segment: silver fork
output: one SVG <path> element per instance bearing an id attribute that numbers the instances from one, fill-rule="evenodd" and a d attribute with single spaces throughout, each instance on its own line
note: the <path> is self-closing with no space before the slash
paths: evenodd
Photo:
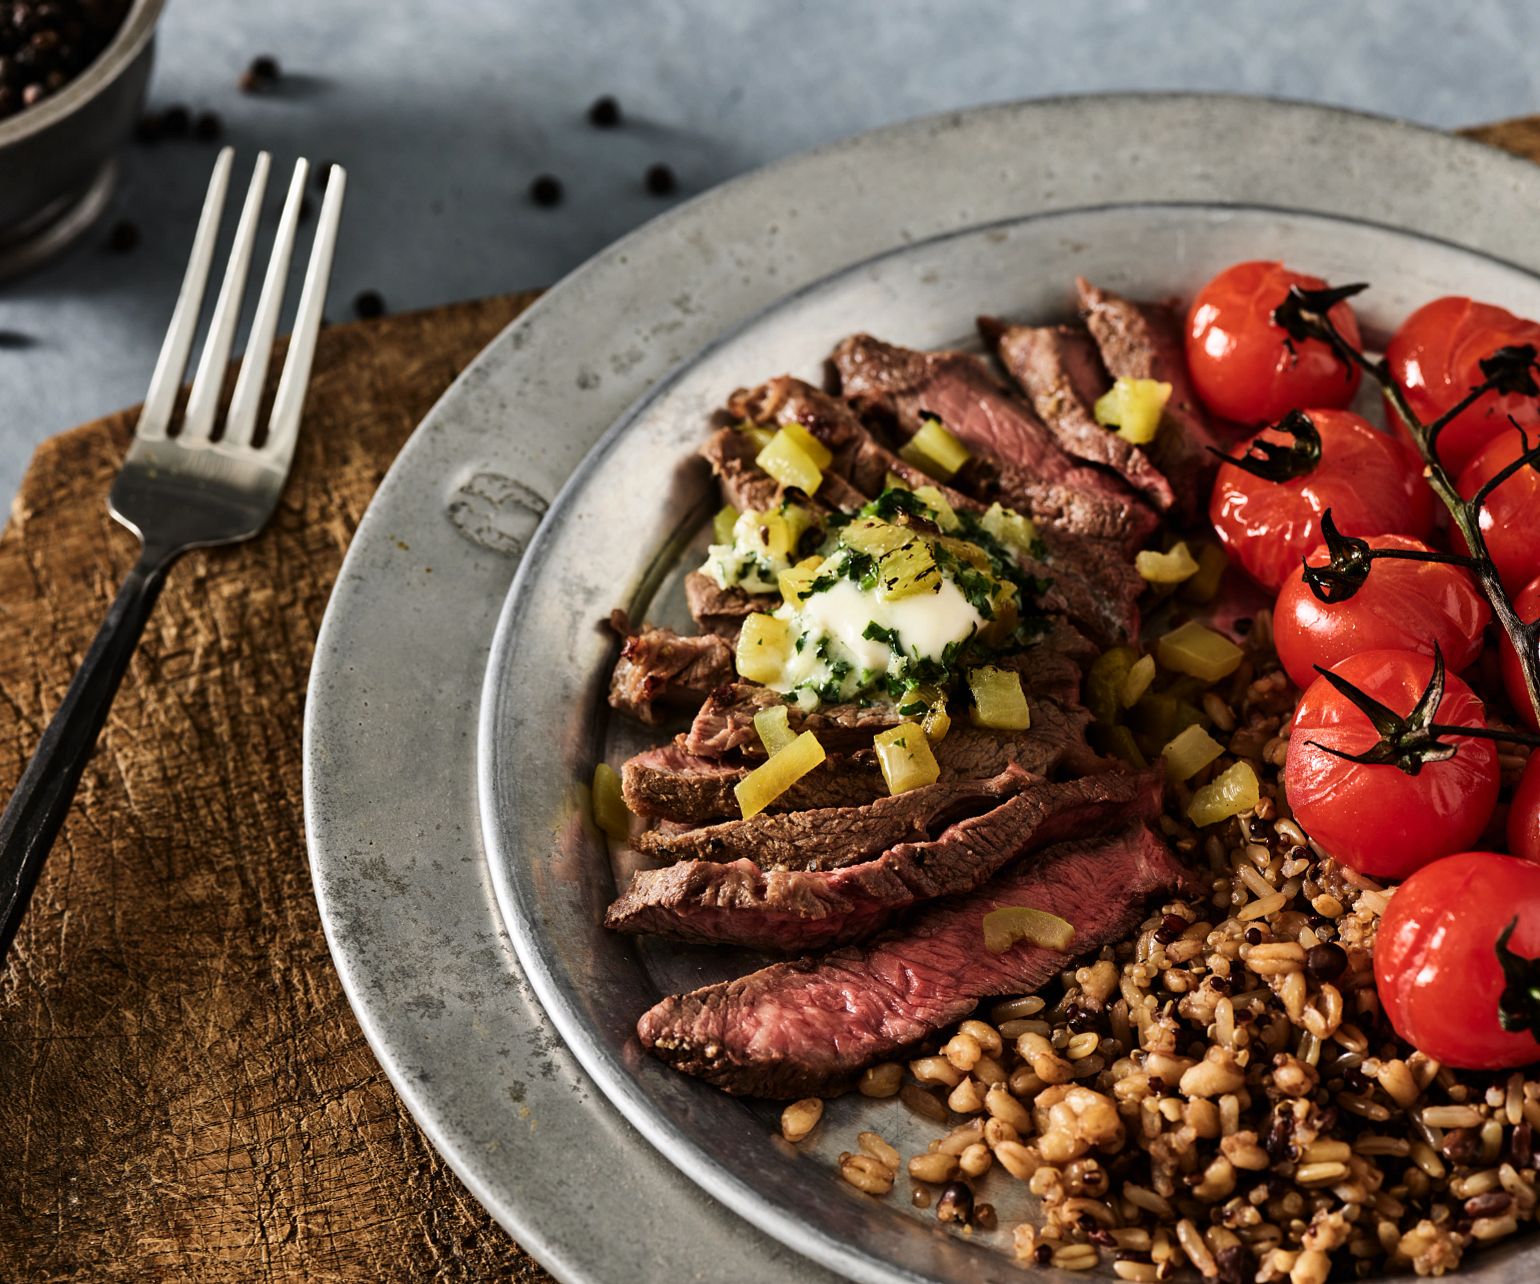
<path id="1" fill-rule="evenodd" d="M 178 434 L 170 435 L 175 405 L 198 325 L 233 163 L 233 150 L 227 147 L 217 157 L 179 295 L 127 456 L 109 494 L 109 512 L 142 540 L 141 556 L 128 575 L 0 819 L 0 957 L 3 961 L 170 565 L 188 549 L 240 542 L 260 532 L 276 506 L 291 463 L 330 273 L 346 182 L 344 170 L 331 166 L 287 354 L 263 437 L 256 434 L 259 411 L 309 168 L 302 158 L 295 166 L 260 293 L 244 358 L 220 433 L 215 432 L 219 400 L 238 322 L 271 161 L 267 152 L 258 155 Z"/>

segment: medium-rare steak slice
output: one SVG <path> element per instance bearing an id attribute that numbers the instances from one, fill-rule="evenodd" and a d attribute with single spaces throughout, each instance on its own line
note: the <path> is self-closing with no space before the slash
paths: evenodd
<path id="1" fill-rule="evenodd" d="M 758 468 L 754 461 L 759 449 L 748 436 L 728 426 L 714 432 L 699 449 L 699 454 L 706 459 L 718 480 L 724 500 L 740 511 L 768 511 L 781 503 L 781 488 L 778 482 Z"/>
<path id="2" fill-rule="evenodd" d="M 715 635 L 682 636 L 668 629 L 647 627 L 633 633 L 624 612 L 616 611 L 611 615 L 610 624 L 624 639 L 621 653 L 611 677 L 608 703 L 614 708 L 651 725 L 663 721 L 666 706 L 697 701 L 712 690 L 735 677 L 733 653 L 728 643 Z"/>
<path id="3" fill-rule="evenodd" d="M 936 414 L 958 439 L 997 467 L 992 486 L 1004 501 L 1043 524 L 1071 535 L 1111 540 L 1130 551 L 1147 539 L 1158 519 L 1118 478 L 1067 455 L 1031 408 L 1002 385 L 979 359 L 961 352 L 921 352 L 889 345 L 862 333 L 843 340 L 831 358 L 847 398 L 892 420 L 906 438 L 920 428 L 924 414 Z"/>
<path id="4" fill-rule="evenodd" d="M 663 934 L 691 942 L 732 944 L 781 952 L 802 953 L 860 939 L 884 927 L 896 914 L 917 904 L 974 890 L 1012 862 L 1047 845 L 1073 837 L 1084 838 L 1154 815 L 1160 806 L 1161 777 L 1157 772 L 1108 774 L 1055 784 L 1014 772 L 1016 792 L 990 811 L 954 823 L 931 841 L 898 843 L 874 859 L 835 870 L 766 870 L 748 858 L 732 862 L 692 861 L 636 874 L 628 891 L 610 907 L 605 925 L 625 932 Z"/>
<path id="5" fill-rule="evenodd" d="M 748 593 L 738 588 L 724 588 L 703 572 L 695 571 L 686 576 L 684 586 L 687 608 L 701 631 L 734 641 L 741 630 L 743 620 L 751 613 L 772 609 L 780 604 L 780 597 Z"/>
<path id="6" fill-rule="evenodd" d="M 981 334 L 994 349 L 1003 366 L 1030 399 L 1038 415 L 1049 426 L 1061 447 L 1075 457 L 1110 468 L 1163 512 L 1171 507 L 1175 498 L 1171 485 L 1141 449 L 1094 420 L 1093 405 L 1110 384 L 1092 338 L 1084 328 L 1069 326 L 1036 327 L 1012 324 L 981 316 L 978 323 Z"/>
<path id="7" fill-rule="evenodd" d="M 1033 727 L 1023 732 L 998 732 L 960 722 L 934 749 L 942 781 L 988 779 L 1014 764 L 1044 777 L 1061 768 L 1069 775 L 1107 771 L 1114 763 L 1097 755 L 1084 740 L 1091 714 L 1083 708 L 1042 700 L 1032 707 Z M 682 735 L 676 743 L 639 753 L 622 766 L 622 792 L 629 808 L 637 814 L 697 824 L 741 815 L 733 787 L 749 773 L 750 766 L 688 753 Z M 772 811 L 860 805 L 889 794 L 870 747 L 855 753 L 835 753 L 770 805 Z"/>
<path id="8" fill-rule="evenodd" d="M 691 829 L 659 828 L 641 833 L 634 845 L 644 853 L 673 859 L 726 862 L 747 859 L 766 869 L 829 870 L 866 861 L 903 842 L 928 841 L 957 820 L 989 810 L 1018 788 L 1024 774 L 1014 767 L 992 779 L 938 782 L 856 807 L 831 807 L 798 812 L 759 813 L 754 816 Z"/>
<path id="9" fill-rule="evenodd" d="M 1021 942 L 996 956 L 983 949 L 982 915 L 1000 906 L 1026 905 L 1057 914 L 1075 925 L 1074 954 L 1088 954 L 1121 937 L 1139 921 L 1146 898 L 1176 886 L 1183 873 L 1163 842 L 1141 825 L 1102 840 L 1066 842 L 1014 867 L 976 891 L 930 906 L 906 927 L 861 947 L 846 947 L 821 958 L 776 964 L 737 979 L 662 1000 L 637 1023 L 640 1043 L 669 1064 L 735 1094 L 787 1098 L 834 1091 L 849 1085 L 865 1065 L 898 1055 L 970 1012 L 982 998 L 1033 991 L 1066 965 L 1071 956 Z"/>
<path id="10" fill-rule="evenodd" d="M 1149 448 L 1150 457 L 1170 482 L 1178 500 L 1176 510 L 1185 521 L 1202 518 L 1218 460 L 1211 450 L 1224 444 L 1211 425 L 1193 389 L 1188 376 L 1179 320 L 1169 307 L 1157 304 L 1135 304 L 1077 277 L 1076 284 L 1086 323 L 1100 350 L 1103 363 L 1114 378 L 1147 378 L 1171 383 L 1172 392 L 1165 410 L 1163 428 Z"/>

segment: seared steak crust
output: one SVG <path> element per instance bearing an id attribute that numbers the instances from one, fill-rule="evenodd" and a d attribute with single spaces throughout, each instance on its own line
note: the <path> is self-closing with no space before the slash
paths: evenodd
<path id="1" fill-rule="evenodd" d="M 663 706 L 697 700 L 736 674 L 731 647 L 721 638 L 709 634 L 687 637 L 667 629 L 647 627 L 633 634 L 623 611 L 611 615 L 611 626 L 625 638 L 610 684 L 609 702 L 612 707 L 651 725 L 663 720 Z"/>
<path id="2" fill-rule="evenodd" d="M 637 873 L 628 891 L 610 907 L 605 925 L 625 932 L 662 934 L 693 942 L 734 944 L 766 950 L 798 953 L 859 939 L 881 928 L 898 912 L 920 903 L 975 889 L 1009 863 L 1043 846 L 1075 836 L 1084 838 L 1158 811 L 1162 785 L 1157 773 L 1115 773 L 1058 784 L 1036 780 L 1014 769 L 992 785 L 1011 795 L 989 811 L 953 823 L 933 840 L 895 844 L 874 859 L 832 870 L 766 870 L 748 858 L 732 862 L 692 861 Z"/>
<path id="3" fill-rule="evenodd" d="M 1076 927 L 1075 954 L 1087 954 L 1119 938 L 1140 919 L 1145 898 L 1176 886 L 1182 873 L 1163 842 L 1140 825 L 1103 840 L 1065 842 L 1009 869 L 984 887 L 928 907 L 904 929 L 866 945 L 843 948 L 821 958 L 775 964 L 738 979 L 662 1000 L 640 1019 L 637 1032 L 643 1046 L 680 1071 L 700 1077 L 730 1093 L 788 1099 L 847 1087 L 866 1065 L 898 1055 L 969 1012 L 984 997 L 1031 992 L 1068 963 L 1069 955 L 1020 942 L 997 956 L 983 950 L 981 916 L 998 906 L 1027 905 L 1065 917 Z"/>
<path id="4" fill-rule="evenodd" d="M 686 576 L 684 584 L 687 607 L 692 618 L 703 632 L 734 641 L 741 630 L 743 620 L 751 613 L 772 609 L 780 603 L 778 597 L 752 594 L 736 588 L 723 588 L 703 572 L 695 571 Z"/>

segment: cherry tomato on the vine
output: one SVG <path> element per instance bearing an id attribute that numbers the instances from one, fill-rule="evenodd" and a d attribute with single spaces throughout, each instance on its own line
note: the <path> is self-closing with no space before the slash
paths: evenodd
<path id="1" fill-rule="evenodd" d="M 1529 1030 L 1505 1030 L 1498 1020 L 1506 983 L 1497 943 L 1511 922 L 1517 924 L 1505 947 L 1522 961 L 1540 954 L 1540 864 L 1496 853 L 1473 851 L 1447 856 L 1414 873 L 1396 890 L 1380 922 L 1374 954 L 1374 971 L 1382 1006 L 1398 1034 L 1430 1057 L 1448 1066 L 1476 1070 L 1511 1068 L 1540 1060 L 1540 1044 Z"/>
<path id="2" fill-rule="evenodd" d="M 1186 344 L 1189 371 L 1201 400 L 1213 413 L 1236 422 L 1255 425 L 1274 422 L 1290 410 L 1314 406 L 1343 407 L 1351 402 L 1360 381 L 1359 367 L 1343 361 L 1325 342 L 1317 339 L 1295 340 L 1272 317 L 1294 284 L 1310 290 L 1327 287 L 1322 279 L 1290 270 L 1279 262 L 1247 261 L 1227 267 L 1208 282 L 1196 295 L 1188 316 Z M 1349 303 L 1337 303 L 1327 314 L 1345 340 L 1356 349 L 1362 347 L 1357 322 Z"/>
<path id="3" fill-rule="evenodd" d="M 1506 830 L 1509 850 L 1516 856 L 1528 861 L 1540 863 L 1540 752 L 1531 754 L 1522 774 L 1510 807 Z"/>
<path id="4" fill-rule="evenodd" d="M 1403 649 L 1431 655 L 1435 644 L 1441 649 L 1450 670 L 1464 670 L 1480 653 L 1484 631 L 1492 613 L 1468 570 L 1446 563 L 1383 558 L 1372 561 L 1366 579 L 1349 598 L 1331 603 L 1321 601 L 1305 582 L 1303 566 L 1295 569 L 1281 591 L 1274 612 L 1274 638 L 1279 658 L 1292 680 L 1303 689 L 1316 679 L 1315 665 L 1328 668 L 1360 652 L 1378 649 Z M 1370 549 L 1430 552 L 1429 545 L 1403 535 L 1368 536 Z M 1321 543 L 1306 559 L 1312 567 L 1331 564 L 1326 545 Z"/>
<path id="5" fill-rule="evenodd" d="M 1342 533 L 1360 537 L 1396 533 L 1424 539 L 1433 529 L 1433 495 L 1422 479 L 1419 460 L 1401 442 L 1349 411 L 1312 409 L 1306 413 L 1320 435 L 1320 457 L 1313 469 L 1279 482 L 1253 475 L 1234 463 L 1221 464 L 1210 499 L 1210 518 L 1232 558 L 1263 586 L 1276 592 L 1300 565 L 1302 557 L 1320 542 L 1320 516 L 1330 507 Z M 1245 446 L 1260 440 L 1284 446 L 1291 439 L 1273 427 L 1256 434 Z"/>
<path id="6" fill-rule="evenodd" d="M 1540 348 L 1540 323 L 1518 317 L 1500 307 L 1456 295 L 1433 300 L 1408 316 L 1392 339 L 1385 353 L 1391 372 L 1418 418 L 1427 424 L 1452 407 L 1484 380 L 1479 363 L 1502 347 L 1530 344 Z M 1493 436 L 1509 427 L 1509 415 L 1527 429 L 1540 425 L 1540 399 L 1522 394 L 1500 394 L 1492 390 L 1459 415 L 1439 434 L 1439 458 L 1451 474 L 1459 473 Z M 1389 416 L 1401 434 L 1407 433 L 1394 412 Z"/>
<path id="7" fill-rule="evenodd" d="M 1489 553 L 1504 583 L 1511 591 L 1540 575 L 1540 526 L 1535 521 L 1535 513 L 1540 510 L 1540 472 L 1527 464 L 1496 487 L 1484 502 L 1478 520 Z M 1472 499 L 1481 487 L 1524 454 L 1524 435 L 1511 429 L 1497 433 L 1457 475 L 1456 487 L 1463 498 Z M 1540 444 L 1540 439 L 1531 436 L 1530 446 Z M 1463 538 L 1456 541 L 1464 548 Z"/>
<path id="8" fill-rule="evenodd" d="M 1329 750 L 1363 755 L 1381 741 L 1370 718 L 1324 677 L 1317 677 L 1304 693 L 1293 719 L 1285 768 L 1285 790 L 1296 820 L 1337 861 L 1373 877 L 1399 879 L 1437 858 L 1471 846 L 1487 826 L 1498 798 L 1499 776 L 1495 746 L 1488 740 L 1449 734 L 1442 742 L 1457 747 L 1453 757 L 1421 762 L 1414 775 L 1392 762 L 1365 764 L 1341 758 Z M 1334 666 L 1331 671 L 1398 715 L 1410 715 L 1433 675 L 1432 658 L 1400 649 L 1360 652 Z M 1486 727 L 1484 705 L 1461 679 L 1449 673 L 1433 722 L 1451 726 Z"/>
<path id="9" fill-rule="evenodd" d="M 1505 689 L 1518 714 L 1535 730 L 1540 731 L 1540 720 L 1537 716 L 1528 692 L 1519 658 L 1506 634 L 1501 633 L 1499 645 L 1499 663 Z M 1527 623 L 1540 618 L 1540 577 L 1528 584 L 1513 597 L 1513 606 L 1519 618 Z"/>

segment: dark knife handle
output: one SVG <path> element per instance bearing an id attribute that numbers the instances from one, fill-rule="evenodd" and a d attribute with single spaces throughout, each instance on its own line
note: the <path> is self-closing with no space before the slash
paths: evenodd
<path id="1" fill-rule="evenodd" d="M 81 776 L 162 585 L 170 558 L 146 550 L 125 580 L 0 818 L 0 963 L 5 957 L 29 902 L 43 864 L 68 811 Z"/>

